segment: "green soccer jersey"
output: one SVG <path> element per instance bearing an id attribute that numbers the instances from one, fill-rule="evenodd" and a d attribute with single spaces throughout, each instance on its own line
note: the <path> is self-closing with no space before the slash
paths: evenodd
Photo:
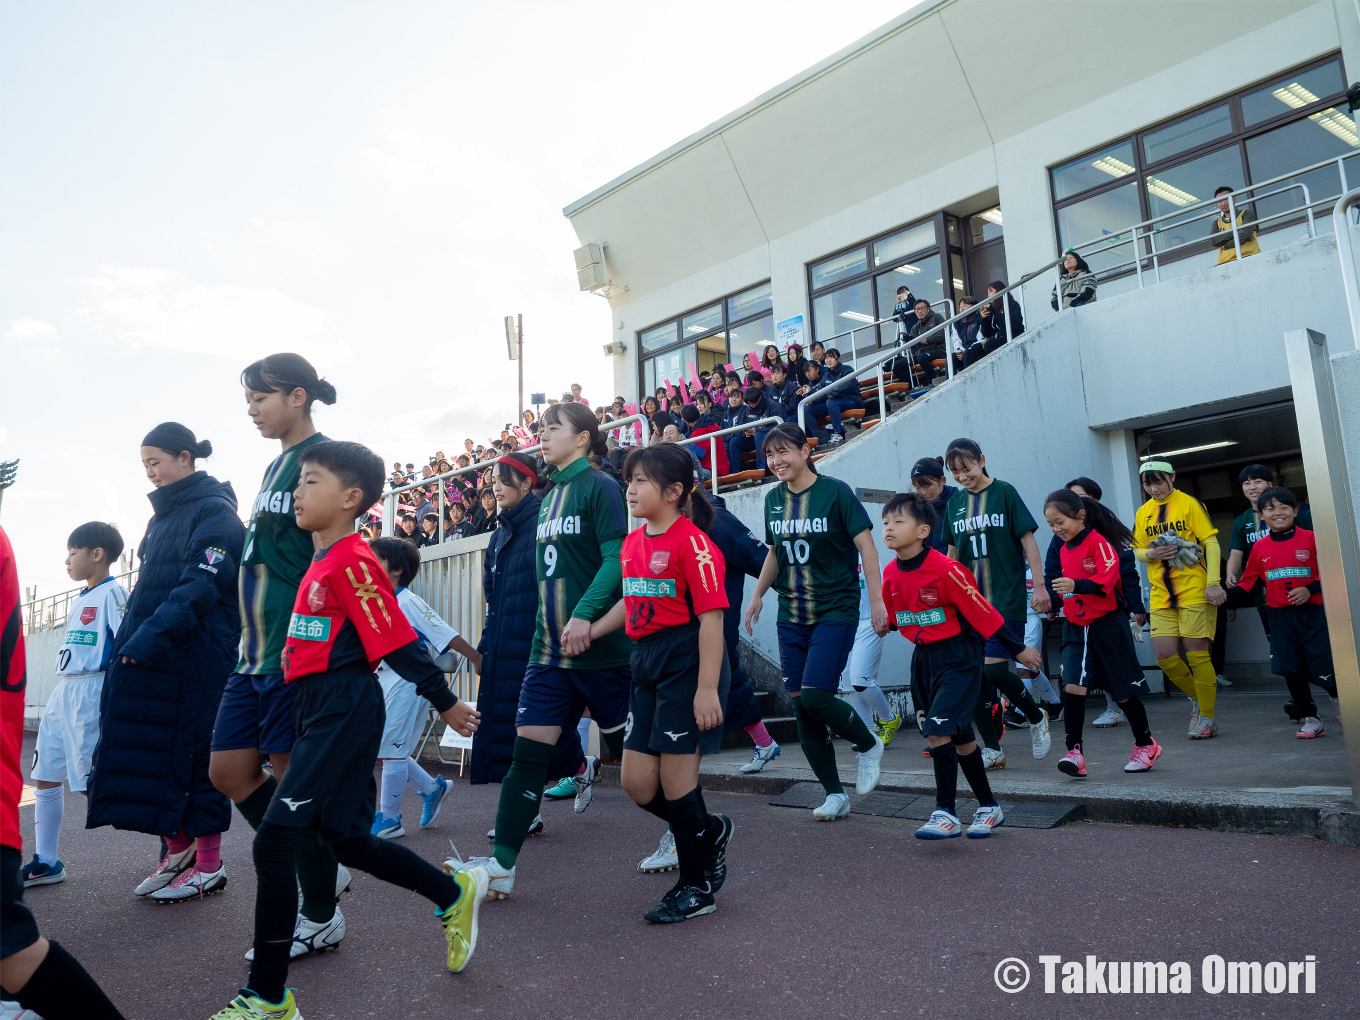
<path id="1" fill-rule="evenodd" d="M 299 585 L 314 556 L 312 533 L 297 527 L 291 498 L 300 480 L 299 457 L 304 450 L 327 439 L 319 432 L 286 450 L 266 470 L 261 490 L 254 502 L 246 532 L 238 582 L 242 625 L 241 657 L 235 672 L 253 675 L 274 675 L 283 673 L 280 659 Z"/>
<path id="2" fill-rule="evenodd" d="M 603 615 L 621 598 L 622 569 L 618 555 L 628 527 L 622 492 L 616 483 L 592 467 L 584 456 L 551 476 L 551 486 L 543 500 L 537 524 L 536 570 L 539 593 L 538 615 L 531 656 L 531 662 L 571 669 L 606 669 L 628 664 L 633 643 L 621 629 L 593 643 L 585 653 L 573 658 L 562 654 L 561 633 L 573 615 L 591 622 Z M 603 566 L 611 585 L 591 591 Z M 605 563 L 612 557 L 612 571 Z"/>
<path id="3" fill-rule="evenodd" d="M 862 504 L 844 481 L 819 475 L 811 487 L 795 495 L 784 482 L 769 492 L 765 499 L 765 542 L 775 550 L 777 565 L 774 587 L 779 597 L 778 621 L 805 624 L 827 621 L 858 624 L 860 599 L 859 559 L 853 539 L 873 526 Z"/>
<path id="4" fill-rule="evenodd" d="M 949 544 L 955 548 L 955 558 L 975 574 L 980 592 L 1005 619 L 1023 621 L 1027 614 L 1026 562 L 1021 544 L 1023 536 L 1037 531 L 1035 521 L 1013 486 L 1001 480 L 994 480 L 978 494 L 960 490 L 948 500 L 944 512 Z"/>
<path id="5" fill-rule="evenodd" d="M 1235 518 L 1230 534 L 1229 551 L 1240 551 L 1243 555 L 1242 569 L 1245 570 L 1246 560 L 1249 556 L 1251 547 L 1258 540 L 1269 534 L 1269 528 L 1262 520 L 1254 508 L 1250 508 Z M 1300 504 L 1294 526 L 1308 530 L 1314 530 L 1309 505 Z M 1265 606 L 1265 584 L 1257 586 L 1254 595 L 1254 601 L 1257 606 Z"/>

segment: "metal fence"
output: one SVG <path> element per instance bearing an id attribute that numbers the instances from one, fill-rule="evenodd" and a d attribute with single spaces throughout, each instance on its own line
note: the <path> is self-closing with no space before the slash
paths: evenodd
<path id="1" fill-rule="evenodd" d="M 29 596 L 21 606 L 21 615 L 23 623 L 23 632 L 26 636 L 50 630 L 64 628 L 71 604 L 88 589 L 84 586 L 40 598 L 36 597 L 36 588 L 31 588 L 25 593 Z M 135 585 L 139 568 L 131 567 L 111 576 L 130 591 Z"/>

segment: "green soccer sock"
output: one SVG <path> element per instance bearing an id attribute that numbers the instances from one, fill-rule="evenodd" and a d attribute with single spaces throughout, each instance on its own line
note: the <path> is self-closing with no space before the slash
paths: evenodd
<path id="1" fill-rule="evenodd" d="M 336 907 L 336 890 L 338 863 L 330 847 L 321 844 L 315 830 L 308 830 L 302 834 L 298 841 L 295 860 L 298 883 L 304 898 L 299 912 L 315 923 L 324 923 L 333 917 Z"/>
<path id="2" fill-rule="evenodd" d="M 506 869 L 514 867 L 519 852 L 527 835 L 528 828 L 539 811 L 543 789 L 553 749 L 553 744 L 517 737 L 514 744 L 512 764 L 502 782 L 496 819 L 493 856 Z"/>
<path id="3" fill-rule="evenodd" d="M 257 830 L 262 820 L 274 793 L 278 789 L 278 784 L 273 775 L 269 774 L 264 782 L 247 797 L 236 805 L 242 816 L 251 827 Z"/>
<path id="4" fill-rule="evenodd" d="M 1000 751 L 1000 744 L 991 712 L 991 704 L 980 695 L 973 713 L 973 720 L 978 740 L 982 742 L 985 747 L 996 751 Z"/>
<path id="5" fill-rule="evenodd" d="M 844 788 L 839 778 L 834 749 L 825 723 L 813 716 L 803 704 L 803 696 L 792 698 L 801 747 L 816 777 L 820 781 L 828 795 L 844 793 Z"/>
<path id="6" fill-rule="evenodd" d="M 822 722 L 836 735 L 850 742 L 856 752 L 862 753 L 875 748 L 875 737 L 863 720 L 848 703 L 837 698 L 832 691 L 814 688 L 804 688 L 801 697 L 805 710 Z"/>
<path id="7" fill-rule="evenodd" d="M 984 664 L 983 674 L 1003 696 L 1013 705 L 1020 709 L 1030 723 L 1039 723 L 1042 718 L 1042 712 L 1019 678 L 1011 669 L 1009 661 L 996 663 Z"/>

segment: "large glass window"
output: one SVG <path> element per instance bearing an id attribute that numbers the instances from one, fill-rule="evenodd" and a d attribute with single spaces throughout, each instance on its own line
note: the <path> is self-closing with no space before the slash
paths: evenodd
<path id="1" fill-rule="evenodd" d="M 1204 208 L 1189 208 L 1211 200 L 1216 189 L 1223 186 L 1238 190 L 1356 150 L 1360 143 L 1355 124 L 1342 103 L 1346 80 L 1339 56 L 1332 56 L 1296 70 L 1265 85 L 1256 86 L 1051 169 L 1057 235 L 1062 248 L 1102 238 L 1126 238 L 1126 243 L 1086 259 L 1093 268 L 1114 275 L 1133 272 L 1133 246 L 1126 228 L 1149 219 L 1166 216 L 1155 238 L 1156 251 L 1173 260 L 1202 254 L 1208 245 L 1190 243 L 1208 237 L 1211 222 Z M 1340 176 L 1333 166 L 1292 179 L 1307 182 L 1311 202 L 1336 198 L 1340 192 Z M 1258 218 L 1303 206 L 1302 191 L 1295 189 L 1281 195 L 1255 201 Z M 1267 221 L 1261 232 L 1295 229 L 1303 214 Z M 1325 220 L 1328 208 L 1314 210 L 1315 217 Z"/>
<path id="2" fill-rule="evenodd" d="M 770 283 L 766 281 L 746 290 L 720 298 L 714 302 L 637 333 L 640 350 L 644 356 L 639 368 L 641 395 L 651 394 L 668 380 L 673 384 L 690 380 L 692 373 L 709 371 L 716 366 L 730 364 L 740 367 L 744 353 L 755 353 L 758 360 L 761 349 L 775 337 Z"/>
<path id="3" fill-rule="evenodd" d="M 814 337 L 826 344 L 835 345 L 845 350 L 851 349 L 850 337 L 841 335 L 875 321 L 874 305 L 870 283 L 865 280 L 813 299 Z M 854 346 L 863 347 L 872 342 L 867 339 L 859 339 Z M 866 332 L 862 335 L 867 338 L 871 333 Z"/>

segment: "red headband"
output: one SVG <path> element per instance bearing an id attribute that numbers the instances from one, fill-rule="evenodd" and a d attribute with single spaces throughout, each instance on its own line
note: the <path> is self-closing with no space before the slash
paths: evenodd
<path id="1" fill-rule="evenodd" d="M 538 480 L 536 472 L 517 459 L 509 456 L 502 456 L 497 459 L 495 463 L 508 465 L 530 479 L 531 482 L 536 485 Z"/>

